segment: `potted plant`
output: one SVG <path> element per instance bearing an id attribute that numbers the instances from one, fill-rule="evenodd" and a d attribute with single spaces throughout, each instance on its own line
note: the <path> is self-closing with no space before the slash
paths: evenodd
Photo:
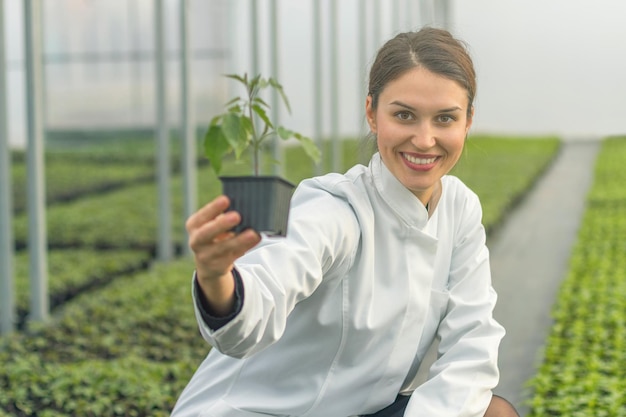
<path id="1" fill-rule="evenodd" d="M 223 193 L 231 199 L 231 209 L 240 212 L 242 220 L 235 230 L 237 232 L 249 228 L 272 235 L 285 236 L 287 231 L 287 224 L 290 200 L 295 186 L 285 179 L 277 176 L 260 175 L 261 151 L 268 138 L 277 137 L 284 140 L 296 139 L 309 157 L 318 162 L 320 158 L 320 152 L 311 139 L 298 133 L 277 125 L 268 116 L 269 105 L 260 97 L 260 92 L 267 88 L 275 90 L 281 98 L 288 111 L 290 111 L 289 103 L 281 85 L 273 78 L 262 78 L 260 74 L 250 79 L 246 73 L 242 76 L 232 74 L 225 76 L 237 81 L 245 87 L 246 95 L 236 97 L 226 103 L 226 111 L 214 117 L 210 123 L 204 139 L 204 151 L 213 169 L 223 184 Z M 222 166 L 222 160 L 227 154 L 234 153 L 237 160 L 247 151 L 251 152 L 253 176 L 219 176 Z"/>

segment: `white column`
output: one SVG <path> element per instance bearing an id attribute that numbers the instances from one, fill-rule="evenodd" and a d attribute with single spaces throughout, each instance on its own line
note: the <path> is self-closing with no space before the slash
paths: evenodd
<path id="1" fill-rule="evenodd" d="M 371 23 L 372 39 L 371 37 L 372 45 L 372 50 L 377 51 L 380 46 L 380 42 L 382 37 L 381 32 L 382 34 L 381 23 L 382 17 L 381 6 L 380 8 L 381 2 L 377 0 L 374 0 L 372 4 L 371 13 Z"/>
<path id="2" fill-rule="evenodd" d="M 420 6 L 421 22 L 422 26 L 427 25 L 432 25 L 435 19 L 434 12 L 434 5 L 433 0 L 420 0 Z"/>
<path id="3" fill-rule="evenodd" d="M 270 38 L 270 70 L 271 76 L 280 82 L 279 46 L 278 37 L 279 39 L 278 28 L 278 9 L 277 0 L 270 0 L 270 20 L 269 24 Z M 277 136 L 273 138 L 272 148 L 273 158 L 276 162 L 273 166 L 273 171 L 274 175 L 284 175 L 284 154 L 281 139 Z M 280 108 L 281 104 L 279 95 L 276 91 L 272 91 L 271 101 L 272 113 L 272 120 L 276 125 L 280 125 Z"/>
<path id="4" fill-rule="evenodd" d="M 15 323 L 15 300 L 13 279 L 14 275 L 13 265 L 14 245 L 12 223 L 12 186 L 10 174 L 10 168 L 11 162 L 8 132 L 7 103 L 8 98 L 6 92 L 6 63 L 4 21 L 4 0 L 0 0 L 0 134 L 0 335 L 13 331 Z"/>
<path id="5" fill-rule="evenodd" d="M 313 89 L 314 101 L 313 105 L 314 121 L 313 129 L 315 142 L 320 149 L 323 149 L 322 139 L 323 125 L 322 83 L 322 49 L 321 10 L 321 0 L 313 0 L 313 28 L 312 32 L 313 48 Z M 322 173 L 323 159 L 315 166 L 315 173 L 318 175 Z"/>
<path id="6" fill-rule="evenodd" d="M 405 31 L 415 31 L 419 30 L 423 23 L 420 16 L 420 12 L 416 9 L 422 4 L 424 0 L 417 0 L 419 1 L 411 0 L 405 0 L 405 7 L 406 11 L 405 16 Z"/>
<path id="7" fill-rule="evenodd" d="M 364 106 L 368 91 L 368 61 L 367 32 L 369 27 L 367 19 L 367 8 L 365 2 L 363 6 L 358 8 L 358 14 L 357 31 L 359 68 L 361 72 L 358 79 L 360 84 L 358 90 L 360 94 L 359 99 L 361 107 L 360 110 L 364 112 Z"/>
<path id="8" fill-rule="evenodd" d="M 365 103 L 368 92 L 369 73 L 368 62 L 370 58 L 368 55 L 368 41 L 367 34 L 369 26 L 368 21 L 367 2 L 364 2 L 362 6 L 358 8 L 358 18 L 357 27 L 358 33 L 357 37 L 358 41 L 358 51 L 359 67 L 360 73 L 358 78 L 359 84 L 358 110 L 364 115 L 365 113 Z M 366 165 L 369 158 L 369 153 L 365 146 L 359 146 L 359 161 Z M 362 117 L 363 123 L 362 128 L 364 132 L 369 132 L 369 126 Z"/>
<path id="9" fill-rule="evenodd" d="M 343 155 L 342 142 L 339 131 L 340 94 L 339 81 L 339 65 L 338 46 L 339 42 L 338 19 L 338 0 L 330 0 L 329 32 L 330 54 L 329 64 L 330 84 L 329 90 L 333 93 L 329 105 L 330 111 L 330 121 L 332 144 L 332 170 L 338 173 L 341 169 Z"/>
<path id="10" fill-rule="evenodd" d="M 43 116 L 42 35 L 42 27 L 41 4 L 40 0 L 24 0 L 24 19 L 26 79 L 27 157 L 27 183 L 29 231 L 28 236 L 28 247 L 30 259 L 30 320 L 37 321 L 47 320 L 49 313 L 47 249 L 47 238 L 45 208 L 45 188 L 44 175 L 45 171 L 44 154 Z"/>
<path id="11" fill-rule="evenodd" d="M 167 116 L 166 71 L 164 18 L 164 0 L 155 0 L 154 28 L 155 42 L 156 106 L 157 142 L 157 166 L 158 188 L 158 206 L 159 210 L 158 227 L 157 258 L 162 261 L 170 261 L 173 257 L 173 253 L 171 233 L 171 206 L 170 173 L 169 130 Z"/>
<path id="12" fill-rule="evenodd" d="M 192 74 L 193 62 L 190 58 L 189 23 L 189 0 L 180 0 L 180 45 L 181 53 L 180 60 L 181 72 L 180 76 L 181 86 L 181 129 L 183 186 L 184 190 L 183 215 L 185 220 L 194 213 L 197 207 L 197 166 L 196 133 L 192 88 Z M 191 249 L 184 241 L 183 252 L 187 255 L 191 255 Z"/>
<path id="13" fill-rule="evenodd" d="M 392 5 L 392 20 L 391 24 L 392 28 L 392 31 L 394 35 L 397 33 L 402 31 L 401 24 L 401 10 L 402 10 L 399 4 L 400 0 L 393 0 Z"/>
<path id="14" fill-rule="evenodd" d="M 259 38 L 258 19 L 257 0 L 250 0 L 250 31 L 251 63 L 251 74 L 248 75 L 252 78 L 258 75 L 260 71 L 259 56 Z"/>
<path id="15" fill-rule="evenodd" d="M 437 25 L 439 27 L 450 30 L 451 28 L 451 4 L 450 0 L 438 0 L 434 2 L 435 12 L 434 10 L 435 18 L 435 22 Z"/>

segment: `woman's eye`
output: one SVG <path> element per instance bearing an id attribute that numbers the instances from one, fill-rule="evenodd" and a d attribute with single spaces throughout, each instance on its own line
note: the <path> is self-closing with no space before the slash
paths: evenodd
<path id="1" fill-rule="evenodd" d="M 412 120 L 413 117 L 411 113 L 406 111 L 404 111 L 396 113 L 396 117 L 401 120 L 404 121 Z"/>
<path id="2" fill-rule="evenodd" d="M 439 123 L 447 124 L 451 123 L 455 120 L 452 116 L 448 115 L 439 115 L 437 119 Z"/>

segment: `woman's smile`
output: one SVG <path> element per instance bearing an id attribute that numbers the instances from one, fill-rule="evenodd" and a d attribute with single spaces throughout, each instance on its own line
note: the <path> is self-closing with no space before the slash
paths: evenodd
<path id="1" fill-rule="evenodd" d="M 438 156 L 424 155 L 415 154 L 413 153 L 401 152 L 400 154 L 406 162 L 407 167 L 419 171 L 427 171 L 433 168 L 436 162 L 439 158 Z"/>

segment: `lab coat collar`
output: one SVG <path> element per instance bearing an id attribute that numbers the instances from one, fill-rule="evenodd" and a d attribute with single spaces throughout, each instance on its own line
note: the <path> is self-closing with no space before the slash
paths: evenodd
<path id="1" fill-rule="evenodd" d="M 369 167 L 373 179 L 378 192 L 387 205 L 406 223 L 410 226 L 423 230 L 428 222 L 428 213 L 426 209 L 419 199 L 398 180 L 385 165 L 382 160 L 379 153 L 375 153 L 372 158 Z"/>

